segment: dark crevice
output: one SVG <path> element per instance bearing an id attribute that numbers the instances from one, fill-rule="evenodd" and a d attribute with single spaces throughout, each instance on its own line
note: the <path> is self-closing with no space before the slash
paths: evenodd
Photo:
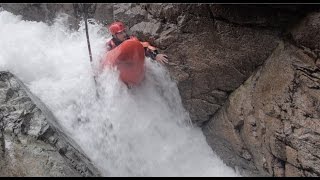
<path id="1" fill-rule="evenodd" d="M 292 86 L 289 87 L 289 97 L 288 95 L 289 99 L 289 103 L 292 105 L 293 105 L 294 98 L 293 98 L 295 94 L 298 90 L 297 91 L 298 87 L 298 84 L 294 81 L 292 81 Z M 295 71 L 294 75 L 294 79 L 296 79 L 297 75 Z M 294 107 L 290 107 L 292 108 Z"/>
<path id="2" fill-rule="evenodd" d="M 226 91 L 227 97 L 229 97 L 231 93 L 238 89 L 241 85 L 239 85 L 239 87 L 233 90 L 224 90 L 225 93 Z M 218 90 L 219 90 L 219 89 L 218 88 Z M 221 91 L 222 91 L 222 90 L 221 89 Z"/>
<path id="3" fill-rule="evenodd" d="M 22 114 L 22 116 L 18 119 L 23 119 L 23 121 L 21 125 L 21 133 L 26 135 L 30 128 L 30 122 L 33 116 L 33 113 L 28 113 L 26 114 Z"/>
<path id="4" fill-rule="evenodd" d="M 2 116 L 0 123 L 0 157 L 3 158 L 4 158 L 5 154 L 5 147 L 4 132 L 3 118 Z"/>
<path id="5" fill-rule="evenodd" d="M 272 30 L 280 30 L 282 34 L 285 30 L 294 25 L 302 19 L 309 13 L 317 11 L 319 11 L 319 7 L 315 6 L 305 5 L 294 5 L 290 6 L 282 5 L 262 5 L 264 6 L 258 5 L 242 5 L 238 6 L 230 5 L 220 5 L 232 11 L 236 9 L 241 11 L 245 10 L 248 11 L 252 10 L 259 14 L 256 15 L 262 15 L 262 17 L 265 17 L 271 19 L 277 19 L 279 20 L 275 23 L 273 22 L 269 22 L 269 25 L 260 24 L 256 23 L 239 23 L 231 21 L 225 18 L 220 16 L 216 16 L 215 19 L 223 21 L 227 23 L 236 25 L 242 27 L 256 28 L 260 29 L 260 28 Z M 249 12 L 244 14 L 248 15 L 254 15 Z M 258 9 L 261 12 L 257 12 Z M 284 18 L 280 19 L 278 19 L 282 17 Z M 275 26 L 272 25 L 275 24 Z M 281 26 L 276 26 L 279 25 Z"/>
<path id="6" fill-rule="evenodd" d="M 268 172 L 274 177 L 276 176 L 275 172 L 275 168 L 276 166 L 274 165 L 278 165 L 278 162 L 281 166 L 278 168 L 282 168 L 284 171 L 285 165 L 285 161 L 284 161 L 280 159 L 275 156 L 270 152 L 270 154 L 272 157 L 271 166 L 270 164 L 272 172 Z M 285 174 L 285 171 L 284 172 Z"/>
<path id="7" fill-rule="evenodd" d="M 210 18 L 212 21 L 213 27 L 214 25 L 215 18 L 212 12 L 209 4 L 207 4 L 206 7 L 208 9 Z"/>
<path id="8" fill-rule="evenodd" d="M 319 77 L 312 75 L 314 73 L 320 73 L 320 70 L 318 69 L 310 69 L 302 67 L 296 67 L 296 70 L 298 70 L 302 72 L 306 75 L 316 79 L 319 79 L 320 81 Z"/>
<path id="9" fill-rule="evenodd" d="M 311 49 L 302 45 L 295 41 L 291 33 L 290 32 L 286 32 L 282 34 L 281 39 L 282 40 L 285 42 L 286 42 L 294 46 L 299 49 L 303 50 L 305 54 L 309 56 L 310 58 L 314 59 L 319 58 L 319 53 L 317 49 Z M 308 49 L 313 55 L 314 53 L 316 57 L 312 57 L 314 56 L 307 52 L 305 52 L 305 49 Z"/>
<path id="10" fill-rule="evenodd" d="M 299 167 L 297 167 L 298 169 L 302 170 L 302 174 L 306 177 L 306 175 L 303 169 L 302 165 L 300 161 L 299 158 L 296 158 L 297 163 Z M 296 167 L 296 166 L 295 167 Z"/>
<path id="11" fill-rule="evenodd" d="M 63 156 L 66 157 L 65 155 L 67 152 L 67 147 L 66 146 L 61 148 L 57 151 Z M 67 158 L 68 158 L 68 157 L 67 156 Z"/>
<path id="12" fill-rule="evenodd" d="M 49 141 L 50 137 L 54 136 L 55 132 L 54 129 L 53 129 L 50 127 L 46 128 L 45 130 L 41 130 L 41 131 L 38 137 L 36 138 L 39 140 L 43 140 L 41 141 L 48 142 L 50 144 L 55 145 L 56 141 L 57 142 L 56 140 L 52 142 Z"/>
<path id="13" fill-rule="evenodd" d="M 233 22 L 227 19 L 222 17 L 216 17 L 218 16 L 214 17 L 215 19 L 216 20 L 224 22 L 228 24 L 231 24 L 238 27 L 242 27 L 256 29 L 261 30 L 259 29 L 268 30 L 275 31 L 280 29 L 279 27 L 265 26 L 257 24 L 251 23 L 245 23 L 241 24 L 239 23 Z"/>
<path id="14" fill-rule="evenodd" d="M 214 103 L 210 102 L 206 99 L 199 98 L 193 97 L 192 96 L 190 100 L 201 100 L 211 105 L 221 106 L 220 107 L 222 106 L 219 104 Z"/>
<path id="15" fill-rule="evenodd" d="M 239 121 L 239 123 L 238 124 L 234 126 L 234 128 L 237 132 L 238 133 L 240 134 L 241 130 L 242 128 L 243 130 L 244 122 L 245 121 Z M 241 137 L 241 139 L 242 139 L 242 138 Z"/>
<path id="16" fill-rule="evenodd" d="M 218 109 L 214 114 L 210 114 L 208 115 L 208 119 L 202 122 L 202 123 L 198 126 L 202 128 L 207 126 L 207 125 L 215 115 L 218 111 Z"/>

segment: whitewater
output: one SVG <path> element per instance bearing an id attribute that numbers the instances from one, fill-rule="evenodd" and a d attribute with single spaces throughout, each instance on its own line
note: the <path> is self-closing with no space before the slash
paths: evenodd
<path id="1" fill-rule="evenodd" d="M 207 143 L 201 129 L 191 125 L 189 114 L 183 107 L 176 83 L 170 76 L 165 66 L 146 58 L 146 77 L 141 86 L 128 89 L 118 78 L 119 72 L 115 69 L 106 69 L 102 72 L 98 71 L 99 63 L 105 51 L 104 45 L 111 36 L 103 25 L 95 22 L 88 24 L 93 61 L 90 64 L 84 22 L 80 22 L 80 28 L 76 30 L 68 30 L 67 15 L 59 14 L 51 26 L 41 22 L 22 20 L 22 16 L 17 16 L 0 9 L 0 71 L 9 71 L 18 77 L 31 91 L 35 95 L 41 99 L 53 113 L 64 128 L 64 132 L 74 140 L 82 149 L 104 176 L 240 176 L 238 172 L 227 166 L 212 150 Z M 97 85 L 92 77 L 96 74 Z M 96 99 L 96 88 L 100 96 Z"/>

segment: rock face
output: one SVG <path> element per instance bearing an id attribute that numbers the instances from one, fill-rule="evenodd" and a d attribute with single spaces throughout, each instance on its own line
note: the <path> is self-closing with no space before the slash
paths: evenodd
<path id="1" fill-rule="evenodd" d="M 293 27 L 291 31 L 293 38 L 296 42 L 298 44 L 301 46 L 304 46 L 316 52 L 316 53 L 319 57 L 320 50 L 319 52 L 320 46 L 320 36 L 319 32 L 320 22 L 320 13 L 318 12 L 314 12 L 312 13 L 311 13 L 300 22 Z"/>
<path id="2" fill-rule="evenodd" d="M 50 111 L 34 96 L 30 92 L 19 80 L 10 73 L 6 72 L 0 72 L 0 149 L 0 175 L 3 176 L 100 176 L 100 174 L 83 152 L 80 147 L 64 134 L 63 131 Z"/>
<path id="3" fill-rule="evenodd" d="M 312 13 L 291 30 L 293 39 L 281 43 L 260 69 L 241 86 L 229 96 L 227 103 L 218 112 L 203 129 L 209 143 L 213 149 L 226 159 L 229 159 L 229 163 L 234 166 L 241 166 L 251 170 L 256 168 L 259 173 L 268 176 L 320 176 L 319 142 L 320 138 L 319 133 L 320 121 L 320 70 L 317 66 L 317 60 L 320 56 L 315 51 L 319 45 L 319 41 L 314 41 L 318 36 L 320 32 L 319 27 L 314 25 L 320 22 L 319 13 Z M 304 40 L 300 35 L 304 33 L 306 37 L 315 37 L 311 39 Z M 296 46 L 289 42 L 292 41 L 296 42 Z M 235 151 L 236 155 L 232 155 Z"/>
<path id="4" fill-rule="evenodd" d="M 306 15 L 306 13 L 314 10 L 318 9 L 318 7 L 307 5 L 284 5 L 266 4 L 262 5 L 256 4 L 254 5 L 250 4 L 229 5 L 211 5 L 210 7 L 213 15 L 216 19 L 220 19 L 232 23 L 248 26 L 255 27 L 255 26 L 269 28 L 281 28 L 285 29 L 289 26 L 294 24 L 302 17 Z"/>

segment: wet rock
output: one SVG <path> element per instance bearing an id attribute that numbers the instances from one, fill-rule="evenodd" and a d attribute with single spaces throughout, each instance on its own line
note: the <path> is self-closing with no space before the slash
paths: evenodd
<path id="1" fill-rule="evenodd" d="M 311 13 L 300 22 L 293 27 L 291 31 L 294 40 L 300 45 L 302 45 L 311 49 L 312 50 L 319 50 L 316 52 L 319 52 L 320 48 L 320 13 L 318 12 L 315 12 Z"/>
<path id="2" fill-rule="evenodd" d="M 319 80 L 320 70 L 314 65 L 314 60 L 308 56 L 304 56 L 304 51 L 294 46 L 287 43 L 281 43 L 273 53 L 266 61 L 264 65 L 239 88 L 230 95 L 228 101 L 209 122 L 204 128 L 204 132 L 211 147 L 217 152 L 223 156 L 233 156 L 237 158 L 242 155 L 242 149 L 247 149 L 252 158 L 250 159 L 245 158 L 248 163 L 241 163 L 241 166 L 253 172 L 268 176 L 317 176 L 320 174 L 319 163 L 319 132 L 320 122 L 318 121 L 320 116 L 318 103 L 320 102 Z M 227 162 L 234 166 L 242 160 Z M 226 154 L 224 149 L 232 150 L 230 154 Z M 223 147 L 220 145 L 219 141 L 225 142 Z"/>
<path id="3" fill-rule="evenodd" d="M 278 28 L 285 29 L 291 25 L 295 23 L 307 14 L 308 12 L 316 10 L 313 5 L 304 5 L 300 4 L 292 5 L 267 4 L 261 5 L 257 4 L 253 5 L 249 5 L 241 4 L 236 6 L 232 5 L 224 4 L 213 4 L 209 6 L 214 17 L 221 20 L 245 26 L 260 27 Z"/>
<path id="4" fill-rule="evenodd" d="M 22 82 L 9 72 L 0 72 L 0 82 L 4 85 L 0 87 L 2 93 L 0 95 L 1 99 L 5 99 L 0 106 L 0 172 L 1 176 L 100 176 L 100 173 L 86 156 L 78 145 L 64 133 L 58 122 L 50 111 L 38 98 L 34 96 Z"/>

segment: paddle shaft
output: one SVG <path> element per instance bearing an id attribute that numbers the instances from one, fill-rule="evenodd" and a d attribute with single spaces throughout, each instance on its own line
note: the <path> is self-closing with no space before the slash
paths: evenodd
<path id="1" fill-rule="evenodd" d="M 88 48 L 90 61 L 91 67 L 92 65 L 92 56 L 90 44 L 88 29 L 87 18 L 88 14 L 87 12 L 88 6 L 87 8 L 86 4 L 82 4 L 83 8 L 84 16 L 85 25 L 86 35 Z M 98 98 L 99 96 L 97 86 L 97 82 L 94 74 L 93 78 L 95 83 L 96 89 L 96 97 Z"/>
<path id="2" fill-rule="evenodd" d="M 87 7 L 86 9 L 85 5 L 83 5 L 84 7 L 84 17 L 85 25 L 86 35 L 88 47 L 89 54 L 90 60 L 91 63 L 92 61 L 92 56 L 90 44 L 88 29 L 87 18 Z"/>

